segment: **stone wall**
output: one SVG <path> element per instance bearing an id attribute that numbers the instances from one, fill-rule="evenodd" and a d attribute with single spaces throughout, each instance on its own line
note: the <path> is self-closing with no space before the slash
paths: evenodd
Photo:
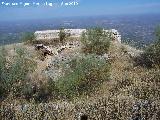
<path id="1" fill-rule="evenodd" d="M 48 40 L 56 38 L 58 38 L 58 33 L 59 35 L 60 30 L 47 30 L 43 31 L 36 31 L 35 34 L 37 40 Z M 71 34 L 71 37 L 80 37 L 83 31 L 84 33 L 86 31 L 86 29 L 65 29 L 66 32 Z M 121 42 L 121 36 L 118 31 L 119 30 L 112 29 L 110 30 L 105 30 L 106 32 L 110 32 L 112 36 L 114 42 L 115 41 Z"/>
<path id="2" fill-rule="evenodd" d="M 121 36 L 119 32 L 117 32 L 119 31 L 115 29 L 112 29 L 108 31 L 112 33 L 111 34 L 113 38 L 113 40 L 121 43 Z"/>
<path id="3" fill-rule="evenodd" d="M 43 31 L 36 31 L 35 34 L 37 40 L 38 40 L 47 39 L 45 40 L 51 39 L 58 38 L 58 33 L 59 35 L 60 30 L 47 30 Z M 70 33 L 72 37 L 80 37 L 81 33 L 86 30 L 84 29 L 65 29 L 65 32 Z"/>

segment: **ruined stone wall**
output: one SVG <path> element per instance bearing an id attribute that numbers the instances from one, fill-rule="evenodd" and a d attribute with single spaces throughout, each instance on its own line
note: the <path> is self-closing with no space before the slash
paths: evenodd
<path id="1" fill-rule="evenodd" d="M 46 39 L 46 40 L 51 39 L 58 38 L 59 36 L 58 35 L 60 31 L 61 30 L 47 30 L 43 31 L 36 31 L 35 34 L 37 40 Z M 86 30 L 84 29 L 65 29 L 65 32 L 70 33 L 72 37 L 80 37 L 81 33 Z"/>
<path id="2" fill-rule="evenodd" d="M 47 30 L 43 31 L 36 31 L 35 34 L 37 40 L 50 40 L 51 39 L 58 38 L 58 33 L 59 35 L 60 30 Z M 83 31 L 84 33 L 86 31 L 86 29 L 65 29 L 66 32 L 71 34 L 71 37 L 80 37 Z M 115 41 L 121 42 L 121 36 L 117 30 L 113 29 L 109 30 L 105 30 L 106 32 L 110 32 L 112 36 L 114 42 Z"/>

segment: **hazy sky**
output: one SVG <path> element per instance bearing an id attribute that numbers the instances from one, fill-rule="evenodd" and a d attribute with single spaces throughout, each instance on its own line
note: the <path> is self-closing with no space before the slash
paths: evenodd
<path id="1" fill-rule="evenodd" d="M 70 16 L 74 16 L 103 15 L 125 14 L 141 14 L 152 13 L 152 14 L 156 13 L 160 13 L 160 0 L 5 0 L 0 0 L 0 20 L 10 20 L 27 19 L 31 19 L 48 18 L 61 17 Z M 31 6 L 25 7 L 20 6 L 14 7 L 16 6 L 7 6 L 3 4 L 7 2 L 12 3 L 18 2 L 17 3 L 23 2 L 23 3 L 27 2 L 31 3 L 36 2 L 38 2 L 42 5 L 37 6 L 29 5 Z M 74 6 L 64 6 L 64 4 L 61 6 L 62 1 L 65 3 L 67 2 L 78 1 L 79 4 Z M 50 7 L 48 6 L 44 6 L 41 4 L 46 2 L 50 2 L 58 4 L 58 6 L 54 6 Z"/>

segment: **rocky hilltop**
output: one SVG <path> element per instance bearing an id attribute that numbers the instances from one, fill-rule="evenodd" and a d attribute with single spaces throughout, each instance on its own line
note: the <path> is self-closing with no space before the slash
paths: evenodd
<path id="1" fill-rule="evenodd" d="M 71 29 L 71 37 L 65 41 L 65 44 L 52 44 L 48 41 L 58 37 L 59 30 L 36 31 L 35 34 L 38 44 L 24 44 L 24 43 L 6 46 L 6 60 L 9 64 L 14 63 L 12 68 L 25 68 L 34 61 L 38 64 L 34 71 L 26 75 L 24 80 L 16 80 L 9 89 L 9 93 L 4 97 L 7 97 L 0 102 L 0 120 L 20 120 L 24 119 L 37 120 L 142 120 L 140 119 L 149 120 L 159 120 L 160 118 L 159 114 L 160 110 L 159 92 L 160 86 L 160 70 L 157 68 L 147 68 L 136 63 L 136 60 L 143 52 L 121 42 L 121 37 L 117 30 L 106 30 L 112 32 L 112 41 L 110 41 L 110 45 L 106 53 L 98 54 L 92 54 L 87 51 L 89 46 L 87 46 L 85 50 L 89 53 L 84 53 L 84 46 L 79 38 L 84 29 Z M 23 60 L 22 62 L 12 62 L 16 57 L 19 52 Z M 53 54 L 46 55 L 44 58 L 43 50 L 51 50 Z M 94 44 L 98 47 L 106 50 L 103 44 Z M 79 93 L 74 96 L 77 91 L 82 91 L 87 90 L 81 94 Z M 27 64 L 23 65 L 20 64 L 25 60 L 27 60 Z M 23 69 L 20 71 L 13 73 L 19 75 Z M 25 49 L 27 52 L 20 51 L 21 48 Z M 46 46 L 43 43 L 39 44 L 44 39 Z M 86 64 L 81 64 L 84 60 Z M 7 66 L 7 76 L 9 70 Z M 76 86 L 80 84 L 80 89 Z M 0 84 L 2 89 L 4 87 Z M 95 48 L 96 51 L 100 50 Z M 67 28 L 66 31 L 70 31 Z M 68 94 L 71 97 L 67 97 Z M 85 69 L 90 70 L 89 72 Z M 19 51 L 17 52 L 17 47 Z M 94 85 L 98 82 L 98 84 Z"/>

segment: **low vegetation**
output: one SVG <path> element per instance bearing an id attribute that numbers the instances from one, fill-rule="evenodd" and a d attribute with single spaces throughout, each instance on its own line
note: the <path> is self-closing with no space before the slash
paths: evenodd
<path id="1" fill-rule="evenodd" d="M 65 63 L 65 60 L 59 67 L 63 69 L 63 75 L 55 80 L 51 79 L 46 79 L 42 82 L 38 84 L 33 83 L 27 78 L 28 74 L 35 70 L 36 64 L 31 60 L 27 59 L 27 52 L 21 48 L 17 48 L 16 51 L 17 54 L 12 61 L 8 63 L 7 52 L 3 47 L 0 51 L 0 96 L 5 99 L 9 93 L 13 94 L 15 101 L 14 102 L 5 100 L 2 102 L 0 114 L 0 118 L 7 119 L 63 119 L 61 120 L 80 118 L 96 119 L 125 120 L 159 120 L 160 106 L 160 71 L 159 67 L 160 55 L 160 30 L 157 29 L 156 35 L 157 37 L 157 41 L 146 49 L 143 54 L 135 49 L 133 50 L 123 44 L 111 42 L 110 34 L 105 32 L 100 28 L 93 28 L 82 34 L 81 40 L 83 44 L 82 53 L 80 53 L 78 57 L 73 58 Z M 109 60 L 104 59 L 102 55 L 109 52 Z M 139 56 L 143 64 L 139 60 L 135 61 Z M 151 67 L 144 67 L 144 65 L 151 65 Z M 140 63 L 135 65 L 138 61 Z M 131 56 L 132 53 L 135 56 Z"/>
<path id="2" fill-rule="evenodd" d="M 6 91 L 10 88 L 15 96 L 23 97 L 24 98 L 28 100 L 33 99 L 38 102 L 47 101 L 48 98 L 56 96 L 61 96 L 69 98 L 91 92 L 95 88 L 97 87 L 104 82 L 104 81 L 109 80 L 109 73 L 110 67 L 109 63 L 107 63 L 105 59 L 101 59 L 95 54 L 93 53 L 101 52 L 99 51 L 95 51 L 98 50 L 99 45 L 102 45 L 104 47 L 101 49 L 103 52 L 101 53 L 105 53 L 108 51 L 109 47 L 109 43 L 110 43 L 106 33 L 102 29 L 98 28 L 87 30 L 94 32 L 91 34 L 85 34 L 85 37 L 91 37 L 94 42 L 94 44 L 99 43 L 92 49 L 96 50 L 91 52 L 92 54 L 85 55 L 77 58 L 72 59 L 70 63 L 69 64 L 69 69 L 63 68 L 65 70 L 65 75 L 59 78 L 56 82 L 52 80 L 48 80 L 48 82 L 44 84 L 45 83 L 41 83 L 39 86 L 34 84 L 30 81 L 27 82 L 25 79 L 27 78 L 28 73 L 34 71 L 35 67 L 35 65 L 33 61 L 29 61 L 26 57 L 27 54 L 25 50 L 21 48 L 17 48 L 16 50 L 17 56 L 13 56 L 15 57 L 14 61 L 10 64 L 8 75 L 11 76 L 9 81 L 12 81 L 8 84 L 12 86 L 7 86 L 5 91 Z M 60 29 L 60 39 L 63 45 L 68 33 L 66 33 L 63 28 L 61 31 Z M 6 58 L 5 54 L 2 54 L 3 58 L 1 61 L 6 63 L 2 64 L 4 65 L 8 62 L 4 60 Z M 28 35 L 25 39 L 33 39 L 32 35 Z M 95 38 L 94 39 L 95 34 L 99 35 L 99 37 Z M 6 79 L 2 78 L 4 82 Z M 103 42 L 104 39 L 106 42 Z M 102 34 L 102 38 L 100 37 Z M 103 43 L 105 43 L 104 46 L 103 45 Z M 2 93 L 4 93 L 3 90 Z M 100 41 L 98 42 L 95 41 Z"/>
<path id="3" fill-rule="evenodd" d="M 59 37 L 59 39 L 62 44 L 63 46 L 66 40 L 70 35 L 69 33 L 64 30 L 64 28 L 60 28 L 60 31 L 58 35 Z"/>
<path id="4" fill-rule="evenodd" d="M 26 83 L 27 77 L 28 74 L 34 71 L 35 67 L 36 67 L 36 63 L 35 62 L 31 60 L 26 58 L 27 53 L 26 53 L 25 49 L 21 48 L 17 48 L 16 51 L 17 55 L 11 60 L 7 60 L 7 52 L 6 52 L 4 47 L 1 51 L 0 49 L 0 86 L 1 84 L 0 91 L 0 97 L 2 98 L 6 95 L 10 93 L 13 90 L 11 89 L 16 89 L 18 88 L 14 88 L 14 84 L 17 84 L 19 82 Z"/>
<path id="5" fill-rule="evenodd" d="M 22 37 L 22 41 L 27 44 L 32 44 L 35 40 L 35 36 L 33 32 L 25 32 L 27 33 L 23 33 Z"/>
<path id="6" fill-rule="evenodd" d="M 91 29 L 88 29 L 86 32 L 82 33 L 81 41 L 84 45 L 83 49 L 84 53 L 94 53 L 100 55 L 101 55 L 108 52 L 108 50 L 110 45 L 111 37 L 110 33 L 105 32 L 102 28 L 95 28 Z"/>
<path id="7" fill-rule="evenodd" d="M 72 60 L 69 64 L 70 67 L 67 70 L 66 74 L 56 81 L 56 86 L 63 95 L 67 97 L 72 97 L 76 95 L 80 95 L 82 94 L 90 91 L 90 92 L 99 85 L 103 83 L 104 81 L 109 80 L 109 71 L 110 67 L 108 63 L 103 59 L 104 60 L 101 60 L 93 55 L 88 55 L 81 58 L 77 58 Z"/>
<path id="8" fill-rule="evenodd" d="M 147 58 L 152 64 L 157 65 L 160 67 L 160 26 L 156 29 L 156 33 L 154 34 L 156 34 L 156 38 L 157 38 L 155 42 L 150 46 L 146 49 L 145 53 L 144 53 Z"/>
<path id="9" fill-rule="evenodd" d="M 143 54 L 142 54 L 140 58 L 138 58 L 139 65 L 140 64 L 144 66 L 149 67 L 150 67 L 150 68 L 154 66 L 154 67 L 158 66 L 156 67 L 160 67 L 160 26 L 158 26 L 155 31 L 156 39 L 154 43 L 149 46 L 145 49 Z"/>

